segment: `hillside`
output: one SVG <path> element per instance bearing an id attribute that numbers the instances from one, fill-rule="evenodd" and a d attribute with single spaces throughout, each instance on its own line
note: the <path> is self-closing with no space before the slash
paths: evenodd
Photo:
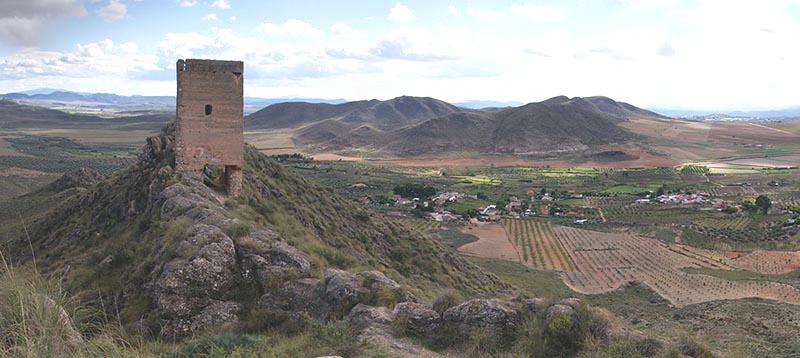
<path id="1" fill-rule="evenodd" d="M 357 303 L 395 303 L 419 297 L 427 299 L 450 287 L 473 297 L 508 292 L 509 287 L 418 232 L 374 214 L 289 171 L 247 146 L 243 195 L 236 199 L 227 199 L 213 189 L 220 171 L 209 170 L 202 176 L 174 173 L 173 130 L 169 128 L 159 136 L 150 138 L 136 164 L 98 182 L 97 173 L 83 171 L 5 204 L 6 208 L 20 205 L 20 211 L 4 210 L 0 214 L 0 233 L 14 263 L 30 262 L 32 248 L 38 269 L 64 278 L 68 288 L 86 301 L 114 300 L 123 324 L 134 330 L 167 337 L 184 336 L 222 325 L 253 324 L 253 320 L 290 320 L 301 309 L 318 318 L 340 317 Z M 294 307 L 295 303 L 279 301 L 302 287 L 322 301 L 312 307 Z M 342 292 L 330 292 L 335 284 L 345 285 Z M 55 197 L 60 204 L 54 209 L 47 203 Z M 362 282 L 373 282 L 370 287 L 361 288 Z M 352 270 L 359 275 L 330 269 Z M 268 316 L 251 317 L 252 311 Z M 27 226 L 30 242 L 24 233 Z"/>
<path id="2" fill-rule="evenodd" d="M 256 129 L 294 128 L 303 125 L 320 122 L 331 119 L 341 120 L 346 123 L 361 124 L 369 124 L 382 129 L 395 129 L 405 126 L 418 123 L 447 114 L 464 111 L 448 103 L 431 98 L 403 96 L 385 101 L 376 100 L 349 102 L 336 105 L 321 103 L 290 102 L 271 105 L 246 117 L 246 127 Z"/>
<path id="3" fill-rule="evenodd" d="M 173 117 L 174 113 L 162 112 L 140 111 L 121 114 L 112 118 L 107 118 L 90 115 L 68 113 L 63 111 L 19 103 L 11 100 L 0 99 L 0 129 L 35 128 L 39 129 L 50 128 L 87 127 L 98 128 L 106 124 L 123 125 L 135 125 L 137 129 L 156 129 Z"/>
<path id="4" fill-rule="evenodd" d="M 617 125 L 631 118 L 663 118 L 654 113 L 603 97 L 571 98 L 560 96 L 537 103 L 493 111 L 456 111 L 427 120 L 421 123 L 392 130 L 383 130 L 379 127 L 365 130 L 342 120 L 332 119 L 304 127 L 296 132 L 294 138 L 295 144 L 311 152 L 330 151 L 360 151 L 380 156 L 412 156 L 451 151 L 465 151 L 483 153 L 503 153 L 523 155 L 546 155 L 581 152 L 603 145 L 626 142 L 631 136 L 627 131 Z"/>

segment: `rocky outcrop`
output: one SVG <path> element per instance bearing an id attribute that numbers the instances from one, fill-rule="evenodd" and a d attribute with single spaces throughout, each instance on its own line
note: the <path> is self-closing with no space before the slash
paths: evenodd
<path id="1" fill-rule="evenodd" d="M 490 334 L 503 335 L 510 333 L 520 320 L 520 305 L 512 301 L 496 299 L 474 299 L 453 307 L 443 313 L 442 318 L 445 323 L 457 328 L 458 331 L 465 335 L 471 335 L 478 331 L 486 332 Z"/>
<path id="2" fill-rule="evenodd" d="M 48 185 L 48 188 L 59 191 L 71 188 L 89 188 L 95 185 L 103 179 L 105 176 L 95 169 L 85 167 L 69 171 Z"/>
<path id="3" fill-rule="evenodd" d="M 436 331 L 441 325 L 441 318 L 439 314 L 429 306 L 424 304 L 408 302 L 404 302 L 395 306 L 394 312 L 395 318 L 403 321 L 398 322 L 398 326 L 404 328 L 405 332 L 409 334 L 424 337 L 429 335 Z"/>

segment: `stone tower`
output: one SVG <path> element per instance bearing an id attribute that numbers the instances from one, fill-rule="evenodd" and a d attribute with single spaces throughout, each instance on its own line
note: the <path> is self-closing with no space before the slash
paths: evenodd
<path id="1" fill-rule="evenodd" d="M 225 165 L 225 185 L 229 196 L 238 196 L 242 188 L 243 148 L 243 61 L 225 61 L 189 59 L 177 61 L 176 154 L 176 170 L 183 172 L 202 172 L 206 165 Z"/>

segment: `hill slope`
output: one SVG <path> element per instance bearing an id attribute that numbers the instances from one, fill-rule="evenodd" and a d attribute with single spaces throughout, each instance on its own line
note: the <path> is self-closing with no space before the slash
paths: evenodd
<path id="1" fill-rule="evenodd" d="M 10 100 L 0 99 L 0 129 L 25 128 L 54 128 L 77 127 L 83 126 L 97 128 L 107 124 L 122 125 L 136 125 L 136 129 L 158 129 L 164 123 L 175 117 L 173 113 L 148 111 L 125 113 L 113 118 L 106 118 L 90 115 L 74 114 L 47 108 L 22 104 Z"/>
<path id="2" fill-rule="evenodd" d="M 378 155 L 401 156 L 423 155 L 445 151 L 464 151 L 484 153 L 505 153 L 529 155 L 544 155 L 569 152 L 579 152 L 602 145 L 624 142 L 630 138 L 629 132 L 616 125 L 631 118 L 661 118 L 657 114 L 603 97 L 571 98 L 560 96 L 537 103 L 494 111 L 456 111 L 427 120 L 421 123 L 396 129 L 374 128 L 356 131 L 356 126 L 350 125 L 344 120 L 333 119 L 307 126 L 296 132 L 294 138 L 296 144 L 309 151 L 360 151 Z"/>
<path id="3" fill-rule="evenodd" d="M 382 129 L 395 129 L 412 124 L 416 124 L 443 115 L 462 111 L 462 109 L 442 101 L 426 97 L 417 97 L 404 96 L 385 101 L 376 100 L 349 102 L 335 105 L 320 103 L 290 102 L 271 105 L 246 117 L 246 127 L 263 129 L 272 128 L 293 128 L 330 119 L 336 119 L 348 123 L 369 124 Z"/>
<path id="4" fill-rule="evenodd" d="M 432 296 L 442 289 L 455 288 L 472 296 L 507 292 L 508 286 L 414 230 L 383 218 L 293 173 L 247 146 L 243 195 L 232 200 L 214 190 L 221 171 L 210 169 L 203 175 L 174 173 L 173 130 L 169 128 L 159 136 L 149 138 L 137 164 L 85 189 L 67 188 L 70 182 L 86 182 L 75 178 L 16 199 L 36 206 L 26 205 L 24 216 L 38 219 L 29 225 L 30 243 L 12 212 L 0 212 L 0 237 L 7 238 L 3 245 L 11 248 L 13 262 L 30 261 L 31 248 L 36 254 L 37 267 L 53 274 L 63 275 L 70 289 L 86 300 L 114 300 L 123 323 L 136 330 L 167 336 L 181 336 L 224 325 L 241 325 L 289 322 L 305 313 L 320 319 L 340 317 L 358 303 L 391 303 Z M 48 199 L 57 196 L 61 204 L 49 211 Z M 357 275 L 336 269 L 363 271 Z"/>

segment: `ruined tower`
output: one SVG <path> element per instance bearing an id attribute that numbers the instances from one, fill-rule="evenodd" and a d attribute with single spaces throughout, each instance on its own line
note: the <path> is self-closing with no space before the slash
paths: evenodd
<path id="1" fill-rule="evenodd" d="M 237 197 L 242 189 L 243 147 L 243 61 L 225 61 L 189 59 L 177 61 L 176 154 L 176 170 L 186 172 L 202 172 L 206 165 L 225 165 L 225 183 L 228 195 Z"/>

